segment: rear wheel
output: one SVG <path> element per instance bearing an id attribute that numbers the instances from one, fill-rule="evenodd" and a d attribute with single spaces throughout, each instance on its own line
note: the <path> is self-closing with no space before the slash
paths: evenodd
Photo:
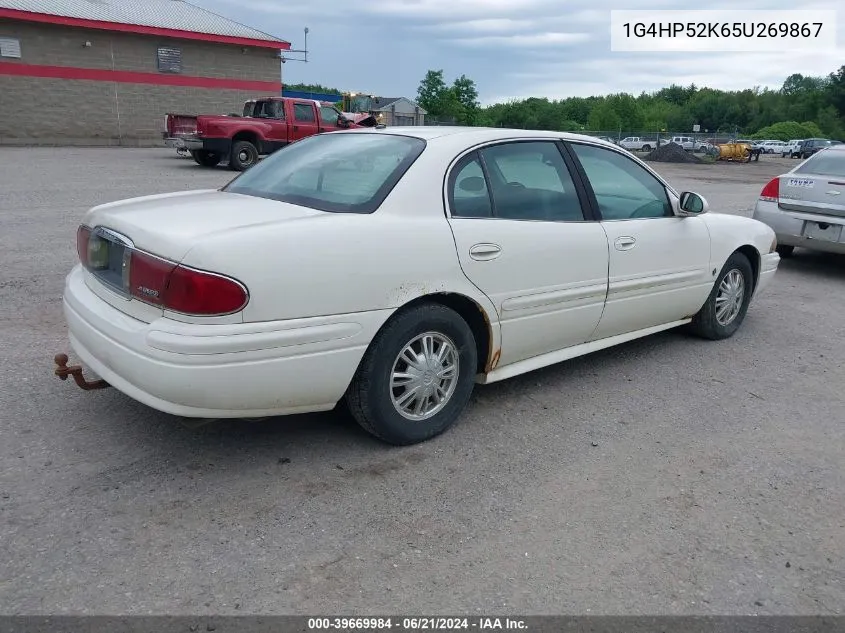
<path id="1" fill-rule="evenodd" d="M 641 150 L 646 152 L 651 151 L 651 146 L 648 144 L 644 144 Z"/>
<path id="2" fill-rule="evenodd" d="M 205 150 L 192 150 L 191 155 L 193 158 L 199 165 L 207 167 L 213 167 L 219 164 L 223 157 L 218 153 Z"/>
<path id="3" fill-rule="evenodd" d="M 395 316 L 378 334 L 369 347 L 347 392 L 346 398 L 351 414 L 365 430 L 384 441 L 396 445 L 408 445 L 427 440 L 441 433 L 454 424 L 466 406 L 472 393 L 477 366 L 477 348 L 471 328 L 455 311 L 438 304 L 425 304 L 407 310 Z"/>
<path id="4" fill-rule="evenodd" d="M 754 280 L 752 267 L 747 257 L 741 253 L 735 252 L 729 258 L 722 269 L 707 300 L 701 309 L 694 317 L 689 327 L 692 332 L 702 337 L 713 340 L 728 339 L 738 330 L 744 319 L 752 296 Z"/>
<path id="5" fill-rule="evenodd" d="M 788 258 L 793 256 L 795 247 L 792 245 L 779 245 L 775 248 L 777 252 L 781 258 Z"/>
<path id="6" fill-rule="evenodd" d="M 248 169 L 258 162 L 259 156 L 258 150 L 254 144 L 248 141 L 236 141 L 232 146 L 229 164 L 231 169 L 238 171 L 244 171 Z"/>

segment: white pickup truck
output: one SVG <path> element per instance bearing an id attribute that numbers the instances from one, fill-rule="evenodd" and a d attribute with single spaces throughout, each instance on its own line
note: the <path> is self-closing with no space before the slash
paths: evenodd
<path id="1" fill-rule="evenodd" d="M 792 139 L 787 142 L 781 149 L 781 157 L 785 158 L 786 157 L 794 158 L 798 157 L 798 151 L 803 139 Z"/>
<path id="2" fill-rule="evenodd" d="M 708 142 L 701 140 L 696 140 L 695 138 L 687 136 L 673 136 L 671 142 L 681 146 L 685 151 L 698 151 L 703 152 L 707 151 L 710 146 Z"/>
<path id="3" fill-rule="evenodd" d="M 628 150 L 641 151 L 651 151 L 652 148 L 656 147 L 656 142 L 649 140 L 644 137 L 637 137 L 633 136 L 631 137 L 627 137 L 618 142 L 618 145 Z"/>

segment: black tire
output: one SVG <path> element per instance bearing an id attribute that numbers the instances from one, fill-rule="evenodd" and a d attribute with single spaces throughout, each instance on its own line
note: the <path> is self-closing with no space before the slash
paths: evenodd
<path id="1" fill-rule="evenodd" d="M 366 431 L 385 442 L 396 445 L 408 445 L 421 442 L 437 436 L 453 425 L 466 407 L 472 393 L 477 369 L 477 351 L 475 338 L 470 327 L 462 317 L 450 308 L 437 304 L 424 304 L 399 312 L 385 325 L 369 346 L 347 391 L 346 398 L 351 414 Z M 457 350 L 458 366 L 454 390 L 440 410 L 425 420 L 412 420 L 402 415 L 393 403 L 391 376 L 400 352 L 417 337 L 428 332 L 444 335 L 453 342 Z"/>
<path id="2" fill-rule="evenodd" d="M 213 167 L 219 164 L 223 157 L 218 153 L 205 150 L 192 150 L 191 155 L 198 164 L 205 167 Z"/>
<path id="3" fill-rule="evenodd" d="M 779 245 L 776 247 L 776 251 L 781 258 L 789 258 L 793 256 L 795 247 L 792 245 Z"/>
<path id="4" fill-rule="evenodd" d="M 644 146 L 643 144 L 642 151 L 647 152 L 651 151 L 651 146 L 648 144 L 645 145 Z"/>
<path id="5" fill-rule="evenodd" d="M 689 328 L 693 333 L 704 338 L 715 340 L 725 339 L 733 336 L 744 320 L 754 289 L 754 275 L 752 267 L 747 257 L 741 253 L 735 252 L 729 258 L 718 275 L 715 283 L 707 300 L 698 313 L 694 316 Z M 734 271 L 738 271 L 742 277 L 744 285 L 743 294 L 739 308 L 734 318 L 725 324 L 721 323 L 717 317 L 717 300 L 722 282 Z"/>
<path id="6" fill-rule="evenodd" d="M 237 141 L 232 145 L 229 163 L 230 169 L 238 171 L 244 171 L 255 165 L 259 159 L 259 154 L 258 150 L 254 144 L 248 141 Z"/>

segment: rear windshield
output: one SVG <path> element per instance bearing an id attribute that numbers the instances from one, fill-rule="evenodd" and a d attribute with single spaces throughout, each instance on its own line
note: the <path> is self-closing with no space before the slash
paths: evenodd
<path id="1" fill-rule="evenodd" d="M 333 132 L 309 137 L 285 147 L 244 172 L 222 190 L 229 192 L 267 198 L 331 212 L 373 213 L 424 149 L 426 141 L 412 137 L 379 133 L 355 133 Z"/>
<path id="2" fill-rule="evenodd" d="M 795 173 L 802 173 L 845 178 L 845 151 L 837 150 L 824 150 L 815 154 L 809 159 L 795 169 Z"/>

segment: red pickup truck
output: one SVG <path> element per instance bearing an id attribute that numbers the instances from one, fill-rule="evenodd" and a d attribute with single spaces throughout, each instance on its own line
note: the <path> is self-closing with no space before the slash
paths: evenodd
<path id="1" fill-rule="evenodd" d="M 269 154 L 288 144 L 314 134 L 358 127 L 376 127 L 376 119 L 370 115 L 346 115 L 328 104 L 309 100 L 274 96 L 247 101 L 244 105 L 243 115 L 200 115 L 195 117 L 190 115 L 168 114 L 165 124 L 165 140 L 170 144 L 187 149 L 198 164 L 213 167 L 227 158 L 231 169 L 242 171 L 254 165 L 261 155 Z"/>

